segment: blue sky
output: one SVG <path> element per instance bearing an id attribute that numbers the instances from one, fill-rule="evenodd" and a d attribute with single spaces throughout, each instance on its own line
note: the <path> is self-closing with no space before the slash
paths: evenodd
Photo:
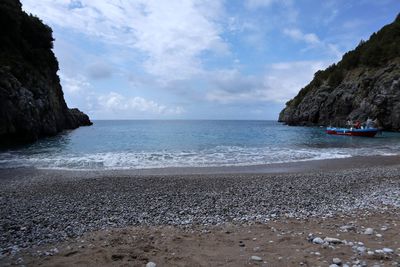
<path id="1" fill-rule="evenodd" d="M 276 119 L 285 102 L 296 95 L 298 91 L 312 79 L 314 72 L 340 60 L 342 54 L 356 46 L 362 38 L 366 40 L 374 32 L 393 21 L 400 9 L 400 0 L 360 0 L 356 1 L 340 0 L 333 1 L 299 0 L 246 0 L 242 1 L 214 0 L 157 0 L 22 0 L 24 10 L 37 16 L 53 28 L 55 40 L 54 50 L 60 64 L 59 74 L 67 103 L 71 107 L 77 107 L 89 114 L 92 119 Z"/>

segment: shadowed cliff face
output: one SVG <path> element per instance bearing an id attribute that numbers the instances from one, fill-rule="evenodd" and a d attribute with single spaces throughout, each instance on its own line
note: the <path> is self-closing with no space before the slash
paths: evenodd
<path id="1" fill-rule="evenodd" d="M 377 118 L 383 129 L 400 131 L 400 15 L 394 22 L 384 27 L 378 32 L 373 34 L 368 41 L 360 43 L 356 49 L 345 54 L 340 62 L 331 66 L 323 71 L 318 71 L 311 82 L 300 91 L 298 95 L 287 103 L 285 109 L 279 114 L 279 121 L 292 125 L 332 125 L 343 126 L 347 120 L 365 120 L 369 117 L 373 119 Z"/>
<path id="2" fill-rule="evenodd" d="M 92 124 L 87 115 L 76 109 L 69 110 L 65 102 L 59 78 L 57 74 L 58 68 L 58 62 L 52 51 L 53 43 L 52 30 L 39 19 L 22 11 L 21 4 L 18 0 L 1 0 L 0 5 L 0 143 L 5 145 L 17 142 L 29 142 L 34 141 L 41 137 L 54 135 L 63 130 L 76 128 L 80 126 Z"/>

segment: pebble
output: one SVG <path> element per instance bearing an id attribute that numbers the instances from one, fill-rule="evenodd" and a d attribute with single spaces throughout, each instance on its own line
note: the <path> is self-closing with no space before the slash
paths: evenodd
<path id="1" fill-rule="evenodd" d="M 342 262 L 340 258 L 333 258 L 332 262 L 335 264 L 340 265 L 341 263 Z"/>
<path id="2" fill-rule="evenodd" d="M 394 252 L 394 250 L 389 248 L 383 248 L 383 252 L 387 254 L 389 254 Z"/>
<path id="3" fill-rule="evenodd" d="M 338 267 L 340 266 L 336 264 L 333 264 L 329 265 L 329 267 Z"/>
<path id="4" fill-rule="evenodd" d="M 372 235 L 374 232 L 373 228 L 366 228 L 364 232 L 365 235 Z"/>
<path id="5" fill-rule="evenodd" d="M 156 267 L 156 263 L 152 262 L 148 262 L 146 265 L 146 267 Z"/>
<path id="6" fill-rule="evenodd" d="M 322 238 L 318 237 L 315 238 L 311 241 L 315 244 L 323 244 L 324 242 L 324 240 Z"/>
<path id="7" fill-rule="evenodd" d="M 24 246 L 29 247 L 36 245 L 60 242 L 70 235 L 76 237 L 90 231 L 109 229 L 108 222 L 113 211 L 120 211 L 112 217 L 113 227 L 124 227 L 128 225 L 179 225 L 190 217 L 191 224 L 210 225 L 222 224 L 228 220 L 240 223 L 259 221 L 264 221 L 273 214 L 280 216 L 282 209 L 294 218 L 305 218 L 311 215 L 318 219 L 325 216 L 357 207 L 364 208 L 373 206 L 380 209 L 382 200 L 390 205 L 399 203 L 397 182 L 399 169 L 385 167 L 307 174 L 285 174 L 276 179 L 265 179 L 268 175 L 256 175 L 249 186 L 249 180 L 240 176 L 229 177 L 229 184 L 223 175 L 216 177 L 196 177 L 194 183 L 179 175 L 168 178 L 168 184 L 162 178 L 136 179 L 111 175 L 106 179 L 100 178 L 85 180 L 86 176 L 90 177 L 95 174 L 90 173 L 71 176 L 66 172 L 59 172 L 63 176 L 47 184 L 55 173 L 47 174 L 38 170 L 34 180 L 30 173 L 20 176 L 10 171 L 10 177 L 0 185 L 0 196 L 6 196 L 14 202 L 11 207 L 3 197 L 0 202 L 0 211 L 7 211 L 7 216 L 0 216 L 0 235 L 1 245 L 4 249 L 0 254 L 15 253 Z M 267 209 L 260 208 L 259 199 L 269 204 Z M 382 177 L 382 183 L 376 188 L 376 177 Z M 15 229 L 4 229 L 6 225 L 22 226 Z M 313 189 L 322 194 L 303 194 Z M 72 186 L 67 188 L 63 186 L 63 178 Z M 185 195 L 178 192 L 185 183 Z M 346 221 L 338 223 L 337 229 L 344 224 L 353 224 Z M 149 197 L 154 208 L 149 210 Z M 336 237 L 328 243 L 336 242 L 341 243 Z M 26 218 L 35 218 L 36 222 L 27 221 Z M 384 229 L 384 222 L 376 229 Z M 374 197 L 365 192 L 376 192 Z M 209 209 L 217 204 L 220 209 Z M 181 210 L 185 210 L 185 215 L 179 216 Z M 321 237 L 317 244 L 324 244 Z M 230 191 L 230 194 L 217 194 Z M 17 189 L 23 189 L 24 195 Z M 351 190 L 356 187 L 361 189 Z"/>
<path id="8" fill-rule="evenodd" d="M 262 258 L 258 256 L 252 256 L 251 255 L 250 260 L 255 261 L 262 261 Z"/>

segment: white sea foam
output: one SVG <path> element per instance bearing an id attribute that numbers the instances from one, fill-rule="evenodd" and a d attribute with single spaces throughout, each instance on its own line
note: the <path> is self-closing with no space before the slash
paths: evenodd
<path id="1" fill-rule="evenodd" d="M 358 148 L 304 148 L 300 149 L 269 147 L 261 147 L 217 146 L 213 148 L 195 151 L 151 151 L 129 152 L 109 152 L 80 154 L 56 153 L 52 154 L 44 153 L 29 154 L 13 153 L 7 153 L 0 154 L 0 168 L 31 166 L 48 169 L 139 169 L 154 168 L 177 167 L 196 167 L 239 166 L 254 165 L 328 159 L 341 158 L 345 158 L 354 156 L 377 155 L 396 155 L 398 154 L 386 149 Z"/>

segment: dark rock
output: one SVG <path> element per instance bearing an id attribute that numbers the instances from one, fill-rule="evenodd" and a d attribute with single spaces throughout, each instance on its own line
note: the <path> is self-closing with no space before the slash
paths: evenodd
<path id="1" fill-rule="evenodd" d="M 85 125 L 91 125 L 89 117 L 77 109 L 68 109 L 64 99 L 58 75 L 58 62 L 52 50 L 53 44 L 52 30 L 39 19 L 22 11 L 21 4 L 18 0 L 5 0 L 0 2 L 0 107 L 0 145 L 8 145 L 18 142 L 32 142 L 41 137 L 54 135 L 65 129 L 73 129 Z"/>

